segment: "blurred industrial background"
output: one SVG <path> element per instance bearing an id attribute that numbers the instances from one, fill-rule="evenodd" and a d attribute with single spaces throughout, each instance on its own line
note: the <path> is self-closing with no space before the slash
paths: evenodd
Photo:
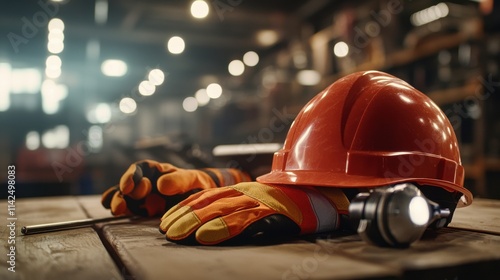
<path id="1" fill-rule="evenodd" d="M 499 3 L 489 0 L 440 2 L 436 1 L 384 0 L 371 1 L 285 0 L 212 0 L 208 1 L 162 0 L 31 0 L 3 2 L 0 11 L 0 165 L 0 182 L 6 186 L 8 164 L 16 165 L 16 195 L 32 196 L 99 193 L 118 182 L 120 175 L 134 161 L 149 158 L 187 168 L 210 166 L 239 166 L 260 174 L 269 168 L 276 145 L 262 146 L 262 155 L 251 149 L 244 153 L 242 147 L 213 154 L 213 150 L 217 145 L 282 143 L 293 118 L 308 100 L 338 78 L 355 71 L 373 69 L 382 70 L 402 78 L 432 98 L 443 110 L 451 121 L 461 145 L 462 159 L 466 169 L 466 186 L 478 197 L 500 198 L 500 116 L 499 109 L 500 20 Z"/>

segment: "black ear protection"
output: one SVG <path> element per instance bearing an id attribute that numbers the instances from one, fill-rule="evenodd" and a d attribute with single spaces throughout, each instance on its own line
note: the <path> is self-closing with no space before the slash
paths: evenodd
<path id="1" fill-rule="evenodd" d="M 349 208 L 350 217 L 352 221 L 359 222 L 356 227 L 362 239 L 372 244 L 385 247 L 395 247 L 402 248 L 407 247 L 421 237 L 427 227 L 433 223 L 435 227 L 442 227 L 447 223 L 447 218 L 450 214 L 450 209 L 441 209 L 438 204 L 426 198 L 416 186 L 410 183 L 404 183 L 395 185 L 390 187 L 373 189 L 370 193 L 359 193 L 351 202 Z"/>

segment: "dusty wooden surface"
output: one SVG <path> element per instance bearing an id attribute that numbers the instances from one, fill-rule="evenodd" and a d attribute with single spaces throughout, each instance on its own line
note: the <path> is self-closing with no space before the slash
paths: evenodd
<path id="1" fill-rule="evenodd" d="M 159 223 L 157 219 L 107 225 L 103 229 L 105 236 L 113 246 L 130 273 L 140 279 L 157 279 L 161 278 L 176 279 L 333 279 L 360 278 L 398 278 L 455 279 L 485 277 L 496 271 L 500 274 L 500 236 L 482 233 L 487 229 L 490 231 L 499 226 L 500 210 L 500 201 L 477 199 L 472 206 L 458 209 L 451 225 L 465 227 L 467 231 L 451 228 L 426 232 L 422 239 L 406 250 L 381 248 L 365 244 L 357 235 L 341 236 L 327 236 L 312 241 L 298 240 L 294 243 L 265 246 L 215 247 L 177 245 L 166 241 L 157 229 Z M 89 213 L 97 217 L 103 213 L 93 200 L 88 200 Z"/>
<path id="2" fill-rule="evenodd" d="M 105 209 L 101 204 L 101 196 L 99 195 L 89 195 L 85 196 L 77 196 L 76 199 L 78 203 L 81 208 L 89 218 L 102 218 L 111 216 L 111 213 L 109 209 Z"/>
<path id="3" fill-rule="evenodd" d="M 462 279 L 463 273 L 470 273 L 467 264 L 472 264 L 481 267 L 478 263 L 487 263 L 486 267 L 465 279 L 479 275 L 483 278 L 495 271 L 500 272 L 492 262 L 500 266 L 500 236 L 454 229 L 443 229 L 436 232 L 428 232 L 423 238 L 408 249 L 399 249 L 381 248 L 365 244 L 357 235 L 338 237 L 331 236 L 317 239 L 312 243 L 301 240 L 291 243 L 263 246 L 218 247 L 194 246 L 181 246 L 166 241 L 157 231 L 158 222 L 152 220 L 131 224 L 117 224 L 104 227 L 105 236 L 113 245 L 132 275 L 136 276 L 140 279 L 159 279 L 163 277 L 167 279 L 334 279 L 361 278 L 387 278 Z"/>
<path id="4" fill-rule="evenodd" d="M 153 220 L 130 224 L 104 226 L 105 236 L 115 247 L 131 274 L 140 279 L 261 279 L 297 279 L 297 275 L 303 274 L 302 280 L 307 274 L 312 279 L 348 278 L 352 276 L 361 277 L 380 277 L 392 274 L 391 269 L 349 258 L 340 254 L 332 254 L 316 244 L 298 240 L 293 243 L 265 246 L 238 246 L 234 247 L 184 246 L 174 244 L 167 241 L 158 231 L 158 222 Z"/>
<path id="5" fill-rule="evenodd" d="M 476 231 L 500 235 L 500 200 L 482 199 L 475 199 L 470 206 L 456 209 L 452 222 L 449 226 L 454 228 L 474 230 Z"/>
<path id="6" fill-rule="evenodd" d="M 198 279 L 345 279 L 361 278 L 384 279 L 390 278 L 427 279 L 497 279 L 500 274 L 500 201 L 476 199 L 472 206 L 457 210 L 450 228 L 426 232 L 423 238 L 408 249 L 397 249 L 381 248 L 365 244 L 357 235 L 343 235 L 339 234 L 309 237 L 281 244 L 262 246 L 182 246 L 167 241 L 158 231 L 159 218 L 120 221 L 79 229 L 27 236 L 17 233 L 17 253 L 15 278 L 7 270 L 6 262 L 2 262 L 1 279 Z M 18 200 L 16 206 L 19 225 L 60 221 L 90 217 L 97 218 L 110 216 L 109 211 L 100 206 L 100 196 L 73 197 Z M 0 217 L 5 221 L 7 211 L 2 211 Z M 3 229 L 2 240 L 6 240 L 8 233 Z M 7 209 L 2 200 L 0 208 Z"/>
<path id="7" fill-rule="evenodd" d="M 486 234 L 449 228 L 445 228 L 437 231 L 427 231 L 422 238 L 407 249 L 398 249 L 384 248 L 366 245 L 355 235 L 341 238 L 317 240 L 327 250 L 338 252 L 352 259 L 382 266 L 388 268 L 400 278 L 423 279 L 498 279 L 500 271 L 500 236 Z"/>
<path id="8" fill-rule="evenodd" d="M 5 226 L 1 227 L 2 252 L 0 266 L 0 279 L 70 279 L 75 280 L 80 279 L 84 280 L 91 279 L 122 279 L 121 273 L 104 247 L 97 233 L 91 228 L 84 228 L 57 232 L 23 236 L 20 231 L 21 226 L 44 223 L 58 222 L 62 221 L 88 218 L 74 197 L 59 197 L 57 198 L 42 198 L 18 199 L 15 204 L 16 208 L 16 246 L 15 272 L 8 271 L 9 265 L 6 261 L 6 251 L 11 245 L 6 242 L 11 231 Z M 3 199 L 0 203 L 0 220 L 7 224 L 7 202 Z"/>

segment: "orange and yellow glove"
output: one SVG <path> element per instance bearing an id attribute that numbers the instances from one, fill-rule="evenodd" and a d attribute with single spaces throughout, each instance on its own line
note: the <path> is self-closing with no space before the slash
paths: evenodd
<path id="1" fill-rule="evenodd" d="M 103 193 L 101 200 L 102 205 L 106 208 L 111 210 L 113 215 L 125 215 L 133 214 L 143 216 L 151 216 L 162 215 L 171 207 L 194 193 L 203 189 L 215 188 L 250 180 L 249 175 L 237 169 L 218 169 L 214 168 L 198 169 L 181 169 L 167 163 L 161 163 L 150 160 L 144 160 L 132 164 L 122 176 L 118 185 L 110 188 Z"/>
<path id="2" fill-rule="evenodd" d="M 238 243 L 272 239 L 278 237 L 288 237 L 301 234 L 317 233 L 335 230 L 339 227 L 340 215 L 348 213 L 349 200 L 340 189 L 268 185 L 255 182 L 248 182 L 222 188 L 205 190 L 192 195 L 166 212 L 161 219 L 160 231 L 166 235 L 167 240 L 185 244 L 196 244 L 211 245 L 223 243 Z"/>

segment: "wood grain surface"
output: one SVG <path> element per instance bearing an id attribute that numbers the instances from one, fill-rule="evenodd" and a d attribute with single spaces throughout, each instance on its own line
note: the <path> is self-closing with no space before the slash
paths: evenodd
<path id="1" fill-rule="evenodd" d="M 471 205 L 463 208 L 457 208 L 454 214 L 453 219 L 449 226 L 450 227 L 461 229 L 471 230 L 493 234 L 500 235 L 500 200 L 484 199 L 475 199 Z"/>
<path id="2" fill-rule="evenodd" d="M 331 251 L 338 252 L 349 258 L 389 268 L 399 278 L 424 279 L 497 279 L 500 272 L 500 236 L 491 235 L 472 231 L 466 231 L 450 228 L 444 228 L 437 230 L 428 230 L 420 240 L 412 244 L 409 248 L 399 249 L 378 247 L 365 244 L 357 235 L 332 239 L 322 239 L 317 241 L 323 247 Z"/>
<path id="3" fill-rule="evenodd" d="M 166 241 L 163 235 L 158 232 L 158 220 L 147 220 L 132 224 L 110 225 L 104 226 L 105 236 L 113 245 L 130 272 L 139 279 L 276 279 L 345 279 L 354 276 L 361 278 L 376 278 L 394 275 L 391 269 L 381 266 L 361 261 L 328 251 L 316 244 L 300 240 L 291 243 L 263 246 L 187 246 L 177 245 Z"/>
<path id="4" fill-rule="evenodd" d="M 56 232 L 23 236 L 20 231 L 22 226 L 36 224 L 88 218 L 74 197 L 53 197 L 51 198 L 38 198 L 20 199 L 16 201 L 16 262 L 15 273 L 8 271 L 9 265 L 6 261 L 6 251 L 10 245 L 5 242 L 10 233 L 6 226 L 1 226 L 2 253 L 0 269 L 0 279 L 70 279 L 74 280 L 83 279 L 122 279 L 122 275 L 104 247 L 97 233 L 91 228 L 85 228 Z M 4 199 L 0 204 L 0 221 L 7 221 L 7 204 Z"/>
<path id="5" fill-rule="evenodd" d="M 491 278 L 500 269 L 500 236 L 475 231 L 478 219 L 467 219 L 481 213 L 487 226 L 492 221 L 496 221 L 500 203 L 496 201 L 483 201 L 479 199 L 475 203 L 475 207 L 460 208 L 457 217 L 468 230 L 449 228 L 437 230 L 428 230 L 420 240 L 407 249 L 381 248 L 366 244 L 356 235 L 340 236 L 328 236 L 310 241 L 298 240 L 292 243 L 261 246 L 220 247 L 216 246 L 183 246 L 168 242 L 157 230 L 159 221 L 155 219 L 108 225 L 103 228 L 106 237 L 131 273 L 141 279 L 281 279 L 338 279 L 361 278 L 399 278 L 434 279 Z"/>
<path id="6" fill-rule="evenodd" d="M 76 219 L 109 217 L 111 212 L 100 205 L 100 195 L 92 196 L 26 199 L 16 201 L 17 226 L 16 253 L 16 274 L 8 272 L 6 261 L 1 262 L 0 279 L 200 279 L 357 279 L 361 278 L 376 279 L 496 279 L 500 273 L 500 236 L 499 231 L 500 201 L 476 199 L 471 206 L 457 209 L 450 227 L 436 231 L 428 230 L 420 240 L 407 249 L 381 248 L 366 244 L 355 234 L 338 234 L 311 236 L 266 246 L 183 246 L 168 242 L 158 230 L 159 218 L 145 218 L 105 223 L 85 228 L 41 234 L 22 236 L 19 232 L 21 225 L 57 222 Z M 4 228 L 1 235 L 3 240 L 7 240 L 9 232 Z M 6 221 L 7 211 L 2 211 L 0 218 Z M 1 201 L 0 208 L 7 209 L 6 202 Z"/>
<path id="7" fill-rule="evenodd" d="M 422 239 L 407 249 L 382 248 L 366 244 L 356 235 L 320 238 L 311 243 L 301 239 L 291 243 L 262 246 L 238 246 L 234 247 L 204 246 L 181 246 L 169 242 L 157 231 L 158 223 L 155 219 L 129 224 L 113 224 L 104 227 L 105 236 L 115 248 L 117 253 L 124 262 L 131 274 L 141 279 L 324 279 L 395 278 L 434 279 L 464 279 L 476 278 L 489 279 L 500 266 L 500 236 L 448 228 L 427 232 Z"/>

